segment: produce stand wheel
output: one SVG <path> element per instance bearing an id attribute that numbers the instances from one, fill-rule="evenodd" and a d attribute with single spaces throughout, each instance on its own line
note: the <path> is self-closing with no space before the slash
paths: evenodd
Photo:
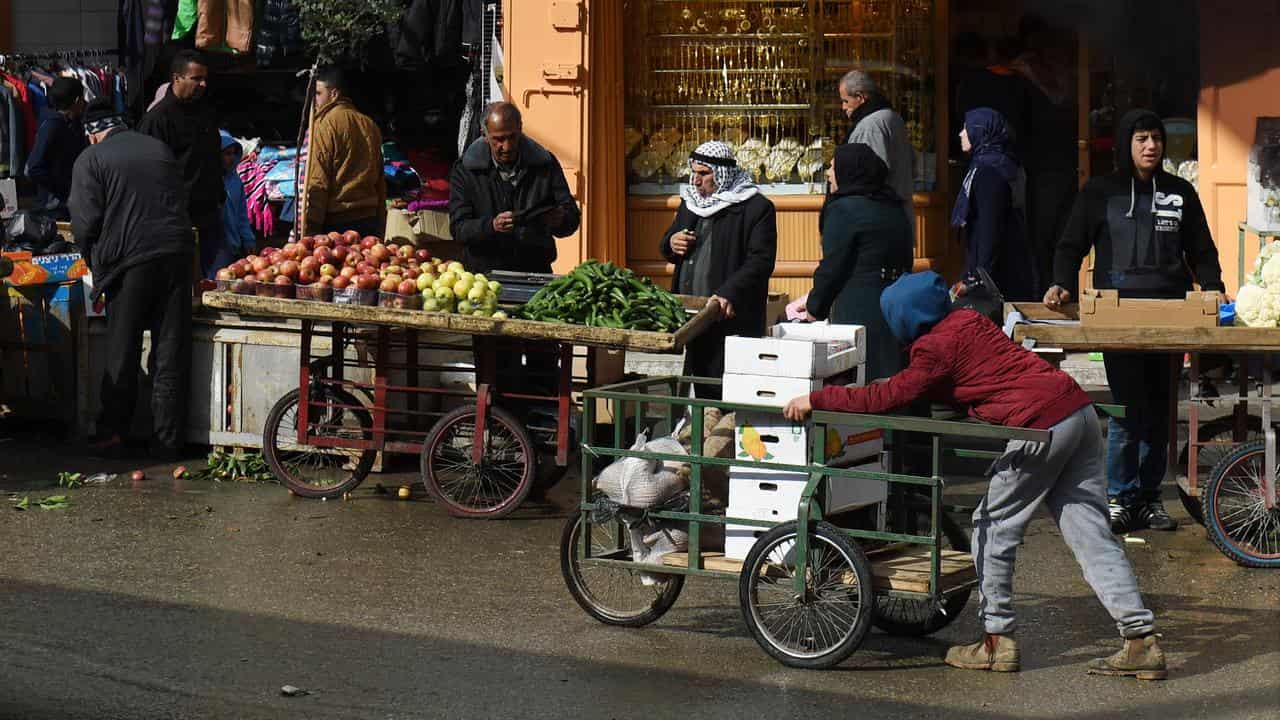
<path id="1" fill-rule="evenodd" d="M 324 448 L 298 444 L 298 416 L 300 392 L 296 389 L 285 394 L 273 407 L 266 420 L 263 439 L 263 453 L 272 473 L 294 494 L 309 498 L 339 498 L 359 485 L 369 472 L 376 458 L 376 451 L 351 448 Z M 359 400 L 344 390 L 316 385 L 310 390 L 311 402 L 308 414 L 309 436 L 355 440 L 372 440 L 372 419 Z"/>
<path id="2" fill-rule="evenodd" d="M 581 535 L 582 517 L 580 513 L 569 518 L 561 537 L 560 550 L 562 575 L 569 591 L 579 606 L 595 619 L 605 624 L 628 627 L 639 627 L 655 621 L 670 609 L 680 595 L 685 579 L 683 575 L 659 574 L 629 568 L 579 564 L 577 552 Z M 592 557 L 620 549 L 627 560 L 631 559 L 630 533 L 620 522 L 610 522 L 606 524 L 590 524 Z M 653 584 L 645 585 L 646 579 Z"/>
<path id="3" fill-rule="evenodd" d="M 1197 480 L 1202 488 L 1218 463 L 1236 448 L 1234 437 L 1235 423 L 1234 418 L 1229 416 L 1216 419 L 1200 424 L 1197 435 L 1200 442 L 1226 443 L 1233 444 L 1213 445 L 1200 448 L 1197 456 Z M 1203 505 L 1199 497 L 1190 496 L 1179 484 L 1178 489 L 1179 497 L 1186 511 L 1199 524 L 1204 525 Z M 1248 415 L 1246 421 L 1246 435 L 1243 442 L 1251 442 L 1262 438 L 1261 419 L 1254 415 Z M 1183 476 L 1188 476 L 1189 447 L 1186 441 L 1182 441 L 1179 456 L 1179 468 Z"/>
<path id="4" fill-rule="evenodd" d="M 529 493 L 534 479 L 537 461 L 532 441 L 523 426 L 507 411 L 493 406 L 489 408 L 485 431 L 477 438 L 474 406 L 456 408 L 439 419 L 428 435 L 422 451 L 421 466 L 424 483 L 431 496 L 455 516 L 469 518 L 495 518 L 504 516 L 515 510 Z M 484 443 L 483 457 L 479 467 L 472 462 L 472 446 L 477 440 Z"/>
<path id="5" fill-rule="evenodd" d="M 836 666 L 857 650 L 869 631 L 875 607 L 870 565 L 863 551 L 835 527 L 825 522 L 817 523 L 808 537 L 808 558 L 803 596 L 797 596 L 794 586 L 794 552 L 799 529 L 797 523 L 789 522 L 775 527 L 758 539 L 747 555 L 739 581 L 740 602 L 745 621 L 752 635 L 766 652 L 786 666 L 807 669 L 823 669 Z"/>
<path id="6" fill-rule="evenodd" d="M 946 596 L 939 608 L 932 601 L 886 596 L 877 596 L 876 616 L 873 621 L 876 627 L 891 635 L 919 637 L 929 635 L 947 626 L 958 617 L 966 605 L 972 591 L 972 586 Z M 970 537 L 953 518 L 944 513 L 941 517 L 941 527 L 943 534 L 943 550 L 970 551 Z M 929 513 L 927 509 L 918 507 L 913 510 L 916 525 L 907 532 L 927 532 L 929 525 Z"/>
<path id="7" fill-rule="evenodd" d="M 1239 446 L 1224 458 L 1213 471 L 1202 492 L 1203 509 L 1208 536 L 1224 554 L 1243 567 L 1280 568 L 1280 507 L 1266 508 L 1262 497 L 1262 478 L 1265 471 L 1265 453 L 1263 440 Z"/>

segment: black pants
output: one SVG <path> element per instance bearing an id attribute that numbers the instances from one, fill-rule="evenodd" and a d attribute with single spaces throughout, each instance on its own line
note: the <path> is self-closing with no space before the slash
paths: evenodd
<path id="1" fill-rule="evenodd" d="M 717 328 L 712 328 L 689 342 L 685 350 L 684 375 L 720 379 L 724 376 L 724 346 L 727 333 Z M 722 400 L 722 388 L 718 385 L 694 385 L 694 396 L 701 399 Z"/>
<path id="2" fill-rule="evenodd" d="M 1159 499 L 1167 465 L 1173 397 L 1173 357 L 1167 354 L 1119 353 L 1107 352 L 1102 355 L 1113 402 L 1125 406 L 1125 418 L 1111 418 L 1108 424 L 1108 453 L 1106 461 L 1109 496 L 1128 506 Z"/>
<path id="3" fill-rule="evenodd" d="M 212 279 L 219 268 L 218 263 L 225 259 L 225 253 L 220 258 L 220 251 L 225 245 L 223 234 L 221 211 L 220 208 L 200 216 L 192 216 L 192 222 L 198 233 L 198 240 L 200 251 L 200 269 L 202 277 Z M 189 277 L 190 272 L 189 268 L 182 277 Z"/>
<path id="4" fill-rule="evenodd" d="M 1038 170 L 1028 175 L 1027 183 L 1027 214 L 1028 236 L 1038 275 L 1036 299 L 1042 296 L 1052 282 L 1054 255 L 1076 196 L 1078 179 L 1074 169 L 1060 170 Z"/>
<path id="5" fill-rule="evenodd" d="M 102 407 L 97 428 L 100 434 L 125 436 L 131 427 L 137 391 L 143 332 L 151 331 L 150 373 L 152 380 L 152 412 L 155 443 L 167 449 L 180 448 L 184 442 L 191 355 L 191 256 L 182 254 L 155 260 L 129 268 L 106 290 L 107 344 L 105 371 L 100 395 Z"/>

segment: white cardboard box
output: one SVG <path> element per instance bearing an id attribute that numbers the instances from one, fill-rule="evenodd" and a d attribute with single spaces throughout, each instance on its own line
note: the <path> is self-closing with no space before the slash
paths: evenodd
<path id="1" fill-rule="evenodd" d="M 728 403 L 740 403 L 762 405 L 783 408 L 791 399 L 821 389 L 823 385 L 822 379 L 817 379 L 726 373 L 723 377 L 722 394 L 723 400 Z"/>
<path id="2" fill-rule="evenodd" d="M 757 412 L 742 412 L 737 414 L 735 432 L 735 458 L 755 461 L 759 467 L 767 469 L 770 464 L 805 465 L 812 461 L 810 435 L 805 423 L 791 423 L 780 414 Z M 829 425 L 826 429 L 825 461 L 845 463 L 878 456 L 884 450 L 883 431 Z"/>
<path id="3" fill-rule="evenodd" d="M 876 503 L 884 502 L 887 498 L 888 483 L 870 479 L 837 477 L 828 479 L 827 488 L 827 501 L 823 508 L 826 513 L 834 513 L 854 509 Z M 872 462 L 856 466 L 852 469 L 874 472 L 884 472 L 884 467 L 879 457 Z"/>
<path id="4" fill-rule="evenodd" d="M 771 326 L 768 338 L 727 337 L 725 343 L 725 373 L 797 378 L 825 378 L 842 373 L 864 363 L 866 355 L 865 328 L 859 325 L 832 325 L 825 323 L 785 323 Z"/>
<path id="5" fill-rule="evenodd" d="M 729 559 L 741 560 L 745 559 L 751 548 L 759 537 L 768 532 L 768 528 L 732 524 L 728 524 L 725 530 L 725 557 Z"/>
<path id="6" fill-rule="evenodd" d="M 765 520 L 782 521 L 794 519 L 803 490 L 808 480 L 808 474 L 799 472 L 775 471 L 760 469 L 734 467 L 730 470 L 728 516 Z"/>

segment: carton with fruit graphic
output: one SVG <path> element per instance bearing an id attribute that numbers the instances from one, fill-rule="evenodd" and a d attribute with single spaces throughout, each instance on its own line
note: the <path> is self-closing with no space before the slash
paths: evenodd
<path id="1" fill-rule="evenodd" d="M 759 412 L 739 412 L 735 434 L 736 454 L 738 458 L 764 464 L 808 464 L 812 459 L 809 433 L 804 424 L 792 423 L 779 414 Z M 824 453 L 826 463 L 854 461 L 878 457 L 884 448 L 882 431 L 851 427 L 830 426 L 817 431 L 824 433 Z"/>

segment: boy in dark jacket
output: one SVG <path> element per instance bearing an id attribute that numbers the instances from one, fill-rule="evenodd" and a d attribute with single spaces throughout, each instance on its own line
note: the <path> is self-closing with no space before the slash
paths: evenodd
<path id="1" fill-rule="evenodd" d="M 1095 250 L 1094 288 L 1118 289 L 1122 298 L 1181 298 L 1198 282 L 1202 290 L 1224 292 L 1219 259 L 1198 195 L 1189 182 L 1163 171 L 1165 131 L 1160 118 L 1148 110 L 1135 110 L 1122 117 L 1116 128 L 1117 172 L 1088 181 L 1077 199 L 1054 257 L 1054 283 L 1045 294 L 1044 303 L 1056 310 L 1079 294 L 1075 289 L 1078 268 L 1091 249 Z M 1166 472 L 1175 359 L 1163 354 L 1105 353 L 1104 362 L 1113 399 L 1126 407 L 1126 416 L 1109 422 L 1107 471 L 1110 519 L 1114 532 L 1125 532 L 1138 526 L 1175 531 L 1178 523 L 1169 516 L 1160 499 L 1160 487 Z"/>
<path id="2" fill-rule="evenodd" d="M 106 294 L 107 348 L 95 450 L 114 455 L 123 449 L 123 438 L 131 426 L 144 330 L 151 330 L 152 398 L 155 452 L 163 459 L 171 459 L 181 449 L 186 419 L 187 377 L 190 365 L 193 238 L 187 213 L 181 167 L 164 142 L 128 129 L 108 96 L 91 102 L 85 116 L 85 131 L 91 146 L 81 153 L 74 166 L 70 203 L 73 233 L 93 274 L 94 299 Z"/>
<path id="3" fill-rule="evenodd" d="M 26 174 L 37 186 L 37 206 L 51 213 L 58 220 L 69 220 L 69 215 L 66 206 L 70 195 L 72 171 L 76 159 L 86 146 L 81 118 L 86 106 L 83 96 L 83 86 L 79 79 L 60 77 L 55 79 L 48 94 L 50 106 L 43 110 L 35 144 L 27 162 Z"/>
<path id="4" fill-rule="evenodd" d="M 1012 578 L 1016 551 L 1035 510 L 1045 503 L 1095 592 L 1115 621 L 1125 644 L 1118 653 L 1090 662 L 1089 673 L 1163 679 L 1168 671 L 1153 628 L 1153 614 L 1144 607 L 1131 566 L 1107 523 L 1100 434 L 1091 400 L 1071 378 L 1010 340 L 989 319 L 970 309 L 951 310 L 946 283 L 934 272 L 905 275 L 883 292 L 880 302 L 886 321 L 898 340 L 909 347 L 909 366 L 886 382 L 858 388 L 833 386 L 791 400 L 783 413 L 793 421 L 803 421 L 813 409 L 860 413 L 884 413 L 922 398 L 967 407 L 971 416 L 993 424 L 1051 430 L 1051 440 L 1044 444 L 1010 440 L 1004 455 L 994 465 L 988 493 L 973 514 L 973 555 L 979 580 L 980 614 L 986 634 L 981 642 L 949 649 L 945 662 L 959 668 L 1012 672 L 1020 669 L 1020 654 L 1013 636 Z"/>

